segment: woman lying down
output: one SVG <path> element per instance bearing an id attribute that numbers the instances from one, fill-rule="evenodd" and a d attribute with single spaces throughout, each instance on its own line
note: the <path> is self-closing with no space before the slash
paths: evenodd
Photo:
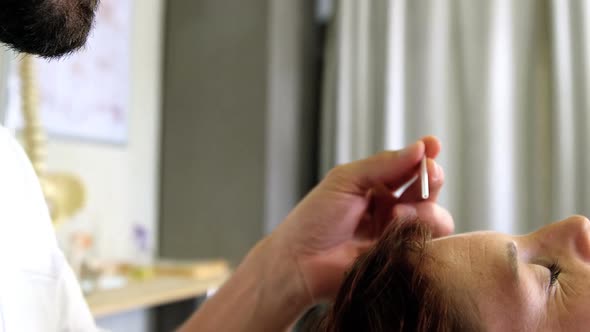
<path id="1" fill-rule="evenodd" d="M 468 233 L 432 240 L 427 227 L 415 221 L 393 222 L 374 248 L 357 259 L 341 288 L 334 304 L 321 323 L 322 331 L 590 331 L 590 222 L 584 217 L 575 216 L 550 225 L 526 236 L 513 236 L 490 232 Z"/>

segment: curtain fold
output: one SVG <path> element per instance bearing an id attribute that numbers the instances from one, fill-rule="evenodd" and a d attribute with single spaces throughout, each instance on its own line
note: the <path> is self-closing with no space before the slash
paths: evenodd
<path id="1" fill-rule="evenodd" d="M 586 60 L 590 54 L 590 6 L 586 1 L 532 0 L 513 1 L 509 0 L 472 1 L 468 0 L 339 0 L 336 4 L 327 43 L 323 112 L 321 172 L 325 172 L 334 165 L 361 158 L 383 149 L 397 149 L 427 134 L 437 135 L 443 141 L 443 152 L 439 160 L 446 172 L 446 185 L 440 201 L 454 214 L 458 230 L 492 229 L 505 232 L 525 232 L 575 213 L 590 215 L 589 137 L 590 119 L 586 88 L 590 82 L 590 63 Z"/>

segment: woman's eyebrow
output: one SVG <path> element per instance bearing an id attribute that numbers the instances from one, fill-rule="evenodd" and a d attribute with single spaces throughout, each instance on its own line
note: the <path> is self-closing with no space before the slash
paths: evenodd
<path id="1" fill-rule="evenodd" d="M 516 245 L 514 242 L 508 242 L 506 248 L 506 252 L 511 270 L 515 278 L 518 278 L 518 253 Z"/>

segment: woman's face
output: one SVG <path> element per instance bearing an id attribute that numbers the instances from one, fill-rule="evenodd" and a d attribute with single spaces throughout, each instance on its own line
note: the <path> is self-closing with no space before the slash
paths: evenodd
<path id="1" fill-rule="evenodd" d="M 441 279 L 442 285 L 449 285 L 453 291 L 464 291 L 477 306 L 484 325 L 491 331 L 586 331 L 590 330 L 590 221 L 584 217 L 574 216 L 563 221 L 546 226 L 533 233 L 523 236 L 512 236 L 490 232 L 469 233 L 433 240 L 427 253 L 435 259 L 428 268 L 436 272 L 436 277 Z"/>

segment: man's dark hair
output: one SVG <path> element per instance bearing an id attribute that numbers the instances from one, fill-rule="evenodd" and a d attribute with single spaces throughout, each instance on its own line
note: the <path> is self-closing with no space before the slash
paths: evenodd
<path id="1" fill-rule="evenodd" d="M 431 258 L 425 252 L 425 248 L 431 237 L 430 231 L 425 224 L 414 221 L 395 221 L 389 227 L 376 246 L 357 259 L 352 269 L 347 275 L 334 303 L 320 324 L 319 330 L 327 332 L 367 331 L 375 332 L 410 331 L 431 331 L 481 331 L 480 319 L 475 305 L 461 295 L 461 291 L 448 288 L 424 269 L 424 261 Z"/>
<path id="2" fill-rule="evenodd" d="M 49 58 L 63 55 L 81 48 L 85 43 L 92 27 L 99 0 L 0 0 L 0 41 L 8 45 L 18 51 L 38 55 Z"/>

